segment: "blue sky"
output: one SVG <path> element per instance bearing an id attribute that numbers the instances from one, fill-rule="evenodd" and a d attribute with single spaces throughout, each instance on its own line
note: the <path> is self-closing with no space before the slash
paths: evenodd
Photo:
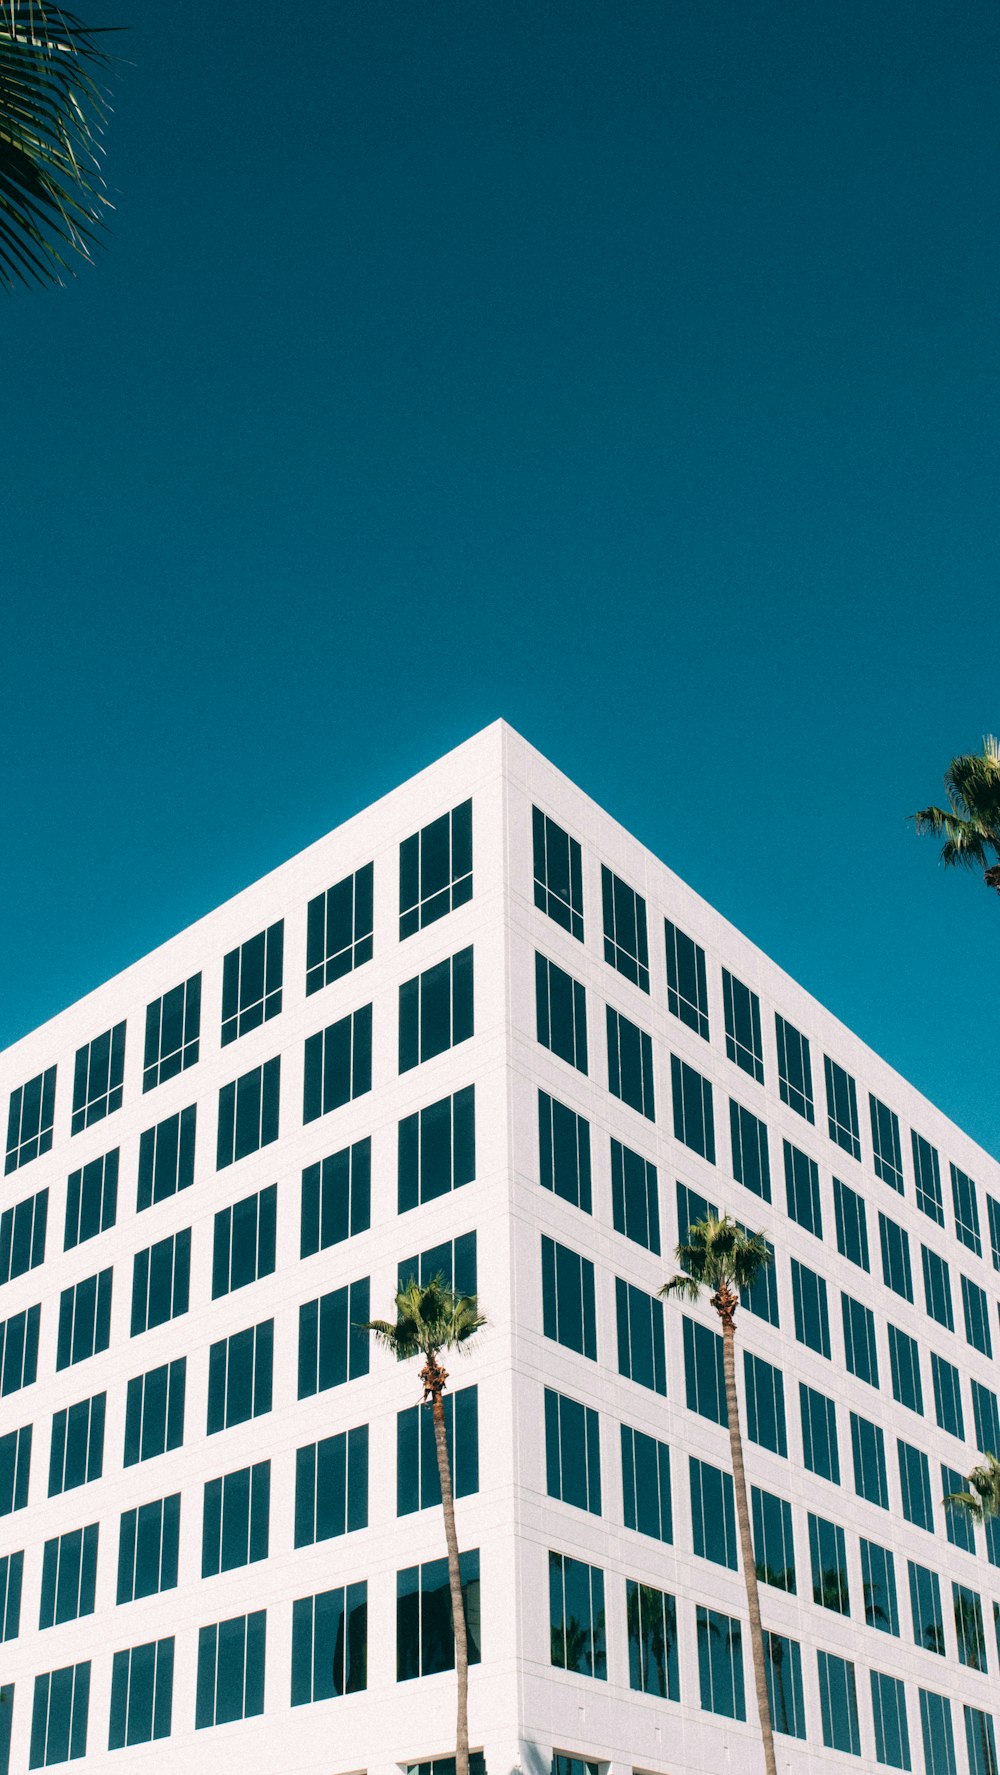
<path id="1" fill-rule="evenodd" d="M 4 759 L 0 1045 L 9 1042 L 497 715 L 506 717 L 982 1142 L 1000 1155 L 996 1051 L 1000 903 L 975 879 L 946 875 L 904 816 L 939 794 L 946 760 L 999 726 L 1000 158 L 996 137 L 1000 18 L 992 2 L 815 5 L 796 0 L 375 1 L 314 7 L 292 30 L 255 0 L 197 18 L 139 0 L 79 0 L 94 23 L 127 23 L 107 163 L 116 208 L 101 258 L 66 290 L 17 294 L 7 302 L 0 541 Z"/>

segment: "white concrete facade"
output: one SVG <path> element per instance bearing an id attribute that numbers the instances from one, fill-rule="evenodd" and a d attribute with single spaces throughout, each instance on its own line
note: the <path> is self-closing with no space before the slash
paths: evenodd
<path id="1" fill-rule="evenodd" d="M 1000 1575 L 977 1528 L 975 1554 L 950 1544 L 941 1502 L 940 1465 L 965 1473 L 978 1461 L 970 1383 L 997 1392 L 996 1365 L 965 1337 L 961 1276 L 985 1291 L 993 1343 L 1000 1333 L 987 1197 L 1000 1201 L 1000 1167 L 504 723 L 496 723 L 0 1055 L 0 1100 L 57 1066 L 52 1148 L 5 1175 L 0 1211 L 49 1189 L 45 1262 L 0 1286 L 0 1320 L 41 1303 L 36 1380 L 0 1399 L 0 1435 L 33 1425 L 29 1501 L 0 1518 L 0 1556 L 24 1552 L 19 1632 L 0 1646 L 0 1683 L 14 1686 L 8 1770 L 29 1769 L 35 1678 L 89 1660 L 87 1768 L 210 1775 L 235 1756 L 250 1775 L 383 1775 L 448 1753 L 453 1743 L 454 1676 L 396 1681 L 396 1572 L 445 1552 L 439 1508 L 396 1516 L 396 1414 L 419 1398 L 416 1371 L 373 1351 L 369 1375 L 297 1399 L 299 1306 L 358 1278 L 370 1277 L 372 1314 L 389 1316 L 398 1266 L 411 1255 L 475 1229 L 481 1306 L 490 1323 L 453 1379 L 479 1387 L 479 1491 L 457 1502 L 461 1546 L 481 1550 L 482 1662 L 471 1671 L 471 1743 L 484 1749 L 489 1775 L 548 1775 L 554 1751 L 613 1770 L 668 1775 L 762 1770 L 746 1632 L 742 1644 L 746 1722 L 702 1707 L 696 1608 L 745 1619 L 742 1575 L 694 1553 L 688 1456 L 728 1469 L 726 1430 L 686 1405 L 683 1317 L 713 1324 L 712 1309 L 665 1303 L 666 1396 L 618 1373 L 616 1278 L 653 1295 L 674 1266 L 678 1180 L 773 1242 L 781 1324 L 741 1312 L 739 1343 L 783 1372 L 788 1456 L 746 1443 L 748 1481 L 792 1506 L 797 1592 L 761 1586 L 764 1626 L 800 1645 L 807 1737 L 778 1736 L 779 1769 L 810 1775 L 846 1766 L 874 1775 L 879 1768 L 870 1671 L 902 1680 L 912 1769 L 949 1775 L 945 1743 L 926 1762 L 918 1691 L 949 1697 L 959 1775 L 996 1775 L 968 1759 L 964 1707 L 994 1712 Z M 302 1707 L 289 1705 L 293 1601 L 362 1579 L 368 1586 L 367 1689 Z M 370 1427 L 368 1526 L 309 1547 L 294 1547 L 295 1452 L 303 1445 L 364 1423 Z M 452 1194 L 397 1212 L 397 1129 L 401 1118 L 474 1083 L 477 1175 Z M 474 889 L 470 900 L 402 941 L 399 936 L 399 846 L 408 836 L 471 797 Z M 199 1629 L 266 1609 L 264 1712 L 228 1724 L 194 1728 Z M 401 1075 L 396 1061 L 399 985 L 469 946 L 474 948 L 474 1035 Z M 300 1177 L 304 1167 L 367 1136 L 372 1140 L 371 1227 L 302 1260 L 299 1256 Z M 305 995 L 307 904 L 367 862 L 374 863 L 374 957 L 315 994 Z M 202 1579 L 203 1483 L 263 1459 L 271 1462 L 268 1558 Z M 604 1572 L 606 1679 L 552 1667 L 548 1591 L 550 1550 Z M 108 1750 L 113 1654 L 171 1635 L 175 1643 L 170 1736 Z M 206 1434 L 209 1349 L 221 1339 L 267 1320 L 275 1322 L 272 1410 L 217 1433 Z M 304 1041 L 366 1004 L 373 1007 L 372 1089 L 303 1125 Z M 544 1392 L 547 1386 L 599 1413 L 602 1514 L 592 1514 L 547 1495 Z M 277 920 L 285 921 L 282 1011 L 224 1048 L 219 1044 L 223 956 Z M 177 1586 L 128 1604 L 115 1602 L 121 1512 L 181 1493 Z M 218 1210 L 277 1183 L 277 1250 L 273 1274 L 212 1300 L 213 1224 Z M 128 1381 L 183 1354 L 188 1361 L 183 1445 L 126 1468 L 121 1464 Z M 679 1701 L 630 1688 L 625 1582 L 634 1579 L 676 1598 Z M 594 1264 L 597 1361 L 544 1336 L 540 1251 L 543 1234 Z M 280 1054 L 280 1137 L 222 1170 L 215 1169 L 219 1090 Z M 623 1422 L 670 1447 L 674 1539 L 669 1544 L 624 1526 L 619 1427 Z M 198 1064 L 144 1093 L 143 1032 L 147 1004 L 199 972 L 202 976 Z M 538 1090 L 590 1123 L 594 1210 L 589 1214 L 539 1186 Z M 531 808 L 537 807 L 582 846 L 584 938 L 580 942 L 534 904 Z M 130 1327 L 134 1254 L 184 1228 L 192 1229 L 188 1311 L 133 1338 Z M 39 1629 L 43 1549 L 56 1535 L 100 1523 L 94 1612 Z M 198 1107 L 194 1186 L 136 1213 L 138 1153 L 142 1131 L 195 1102 Z M 46 1495 L 52 1414 L 105 1391 L 104 1476 L 54 1497 Z M 586 989 L 589 1063 L 586 1075 L 538 1042 L 534 958 L 539 952 Z M 76 1050 L 126 1021 L 123 1106 L 74 1136 L 69 1123 Z M 602 864 L 645 899 L 651 991 L 646 993 L 603 959 Z M 57 1371 L 60 1293 L 106 1267 L 114 1268 L 109 1348 Z M 611 1205 L 610 1140 L 656 1164 L 662 1255 L 615 1231 Z M 116 1224 L 65 1252 L 62 1248 L 68 1174 L 114 1147 L 121 1153 Z M 605 1006 L 651 1036 L 655 1121 L 608 1090 Z M 709 1040 L 668 1010 L 663 920 L 669 919 L 705 951 Z M 855 1670 L 860 1755 L 824 1746 L 818 1650 L 849 1661 Z M 760 997 L 764 1084 L 726 1058 L 723 967 Z M 671 1055 L 712 1085 L 716 1163 L 674 1137 Z M 844 1528 L 851 1613 L 816 1605 L 810 1573 L 809 1512 Z M 734 1182 L 728 1125 L 732 1097 L 768 1126 L 771 1202 Z M 800 1380 L 835 1405 L 841 1483 L 805 1470 L 798 1393 Z M 798 1115 L 779 1095 L 775 1011 L 810 1040 L 815 1124 Z M 826 1280 L 832 1357 L 796 1340 L 790 1265 L 793 1258 Z M 899 1634 L 866 1625 L 860 1536 L 894 1553 Z M 889 1509 L 856 1496 L 850 1426 L 852 1410 L 884 1431 Z M 850 1157 L 827 1134 L 824 1055 L 856 1080 L 862 1158 Z M 784 1139 L 818 1163 L 822 1238 L 788 1215 L 781 1146 Z M 939 1574 L 946 1655 L 914 1645 L 906 1561 Z M 878 1390 L 847 1370 L 840 1292 L 873 1308 L 878 1344 Z M 869 1091 L 899 1116 L 906 1188 L 901 1196 L 873 1171 Z M 896 1437 L 928 1455 L 934 1531 L 904 1520 Z M 832 1177 L 866 1200 L 870 1273 L 838 1252 Z M 922 1416 L 893 1399 L 888 1324 L 917 1340 L 923 1393 Z M 951 1583 L 981 1597 L 986 1672 L 959 1662 Z M 910 1128 L 940 1153 L 944 1226 L 915 1204 Z M 913 1303 L 883 1285 L 878 1211 L 909 1234 Z M 956 1237 L 948 1163 L 976 1181 L 982 1256 Z M 963 1438 L 937 1424 L 931 1352 L 960 1371 Z M 948 1262 L 955 1330 L 925 1312 L 921 1245 Z"/>

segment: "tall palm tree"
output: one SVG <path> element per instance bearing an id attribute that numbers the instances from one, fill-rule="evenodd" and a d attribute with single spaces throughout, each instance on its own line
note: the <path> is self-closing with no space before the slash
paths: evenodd
<path id="1" fill-rule="evenodd" d="M 67 252 L 87 258 L 107 206 L 100 170 L 100 143 L 107 112 L 106 96 L 99 82 L 110 61 L 98 38 L 99 34 L 51 0 L 0 0 L 0 286 L 10 289 L 18 282 L 59 283 L 68 268 Z"/>
<path id="2" fill-rule="evenodd" d="M 985 884 L 1000 893 L 1000 741 L 991 734 L 984 737 L 982 754 L 959 755 L 952 759 L 944 778 L 949 804 L 948 811 L 932 805 L 912 815 L 918 832 L 945 836 L 940 858 L 947 866 L 982 867 Z"/>
<path id="3" fill-rule="evenodd" d="M 737 1518 L 748 1609 L 754 1680 L 767 1775 L 777 1775 L 756 1568 L 749 1513 L 736 1383 L 735 1344 L 735 1316 L 742 1292 L 749 1289 L 772 1261 L 771 1251 L 763 1234 L 748 1234 L 728 1215 L 721 1218 L 713 1214 L 689 1227 L 687 1242 L 676 1246 L 676 1258 L 682 1269 L 663 1285 L 659 1294 L 697 1300 L 705 1287 L 711 1290 L 711 1302 L 722 1323 L 725 1388 Z"/>
<path id="4" fill-rule="evenodd" d="M 447 1547 L 457 1686 L 456 1775 L 469 1775 L 468 1692 L 468 1636 L 462 1588 L 452 1480 L 443 1401 L 448 1375 L 440 1360 L 442 1352 L 465 1349 L 476 1332 L 486 1324 L 475 1295 L 458 1295 L 440 1274 L 423 1287 L 412 1277 L 395 1294 L 396 1321 L 372 1320 L 363 1327 L 400 1361 L 421 1354 L 425 1360 L 419 1376 L 423 1386 L 423 1404 L 431 1406 Z"/>
<path id="5" fill-rule="evenodd" d="M 975 1523 L 984 1523 L 1000 1514 L 1000 1461 L 994 1453 L 987 1453 L 982 1464 L 973 1469 L 967 1477 L 968 1491 L 948 1494 L 943 1501 L 946 1508 L 966 1513 Z"/>

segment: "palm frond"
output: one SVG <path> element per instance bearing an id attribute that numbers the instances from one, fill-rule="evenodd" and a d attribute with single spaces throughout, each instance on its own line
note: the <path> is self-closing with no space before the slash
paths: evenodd
<path id="1" fill-rule="evenodd" d="M 434 1354 L 444 1350 L 463 1351 L 471 1338 L 488 1322 L 479 1311 L 477 1296 L 456 1294 L 440 1274 L 424 1285 L 412 1277 L 400 1279 L 395 1298 L 397 1317 L 395 1321 L 373 1320 L 360 1327 L 370 1332 L 380 1344 L 402 1360 L 419 1353 Z"/>
<path id="2" fill-rule="evenodd" d="M 101 140 L 108 113 L 107 96 L 100 82 L 110 66 L 110 57 L 98 40 L 100 34 L 50 0 L 0 0 L 0 285 L 11 289 L 17 282 L 61 282 L 73 253 L 87 260 L 109 205 L 101 173 Z"/>
<path id="3" fill-rule="evenodd" d="M 700 1296 L 702 1284 L 691 1275 L 684 1273 L 677 1273 L 660 1287 L 658 1292 L 661 1297 L 677 1296 L 682 1299 L 697 1300 Z M 678 1261 L 682 1261 L 680 1254 L 683 1248 L 677 1247 Z"/>
<path id="4" fill-rule="evenodd" d="M 981 1501 L 970 1492 L 947 1493 L 941 1502 L 947 1508 L 960 1511 L 971 1517 L 977 1523 L 984 1521 L 984 1513 Z"/>

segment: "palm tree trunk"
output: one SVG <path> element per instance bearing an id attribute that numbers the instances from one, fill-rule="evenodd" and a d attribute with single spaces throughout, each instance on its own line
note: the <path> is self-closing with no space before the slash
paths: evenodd
<path id="1" fill-rule="evenodd" d="M 442 1394 L 436 1388 L 431 1396 L 437 1458 L 448 1554 L 449 1577 L 455 1646 L 455 1663 L 457 1684 L 456 1775 L 469 1775 L 468 1686 L 468 1645 L 452 1484 Z"/>
<path id="2" fill-rule="evenodd" d="M 724 1371 L 736 1508 L 748 1608 L 753 1672 L 763 1746 L 766 1775 L 777 1775 L 759 1603 L 758 1587 L 750 1521 L 739 1418 L 735 1365 L 735 1332 L 732 1316 L 720 1315 L 722 1319 Z"/>

